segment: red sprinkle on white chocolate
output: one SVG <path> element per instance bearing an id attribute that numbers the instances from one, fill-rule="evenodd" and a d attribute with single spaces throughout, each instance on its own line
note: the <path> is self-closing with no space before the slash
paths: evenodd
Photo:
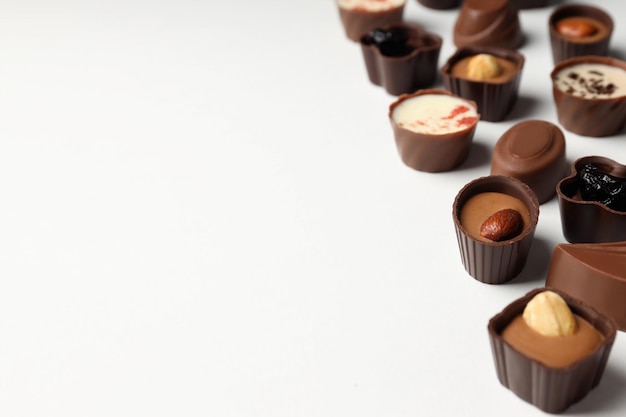
<path id="1" fill-rule="evenodd" d="M 394 109 L 392 114 L 392 118 L 398 126 L 419 133 L 438 135 L 457 132 L 468 128 L 478 122 L 478 115 L 476 109 L 465 101 L 459 98 L 441 94 L 425 94 L 407 99 L 398 104 Z"/>

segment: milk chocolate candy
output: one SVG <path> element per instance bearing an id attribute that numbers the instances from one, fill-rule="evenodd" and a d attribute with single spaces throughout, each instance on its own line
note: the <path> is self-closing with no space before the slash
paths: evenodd
<path id="1" fill-rule="evenodd" d="M 502 334 L 506 327 L 521 314 L 528 303 L 535 295 L 547 289 L 538 288 L 511 303 L 489 321 L 488 330 L 491 348 L 498 379 L 503 386 L 510 390 L 523 400 L 546 412 L 553 413 L 560 413 L 585 397 L 600 382 L 616 337 L 617 327 L 614 320 L 574 297 L 557 289 L 549 289 L 560 295 L 566 302 L 572 312 L 592 325 L 603 337 L 603 342 L 586 356 L 571 365 L 564 367 L 550 367 L 539 360 L 528 357 L 505 341 Z"/>
<path id="2" fill-rule="evenodd" d="M 620 330 L 626 331 L 626 242 L 615 242 L 611 243 L 582 244 L 559 244 L 554 250 L 546 282 L 546 286 L 559 289 L 585 302 L 615 320 Z"/>
<path id="3" fill-rule="evenodd" d="M 626 166 L 605 157 L 597 156 L 588 156 L 576 160 L 572 165 L 571 174 L 559 181 L 556 188 L 560 211 L 563 235 L 569 243 L 602 243 L 622 241 L 626 241 L 626 213 L 623 206 L 624 199 L 623 186 L 626 181 Z M 587 183 L 598 192 L 584 192 Z M 607 199 L 613 199 L 619 210 L 611 208 L 606 204 L 613 206 Z M 590 167 L 598 169 L 596 173 L 588 171 Z M 622 193 L 615 192 L 622 185 Z M 607 192 L 601 194 L 602 188 L 607 188 Z M 589 180 L 582 174 L 589 175 Z M 602 182 L 608 183 L 605 187 Z"/>
<path id="4" fill-rule="evenodd" d="M 337 4 L 341 21 L 346 35 L 352 41 L 358 42 L 362 36 L 374 28 L 396 23 L 402 22 L 406 0 L 337 0 Z"/>
<path id="5" fill-rule="evenodd" d="M 492 158 L 491 169 L 491 175 L 504 175 L 514 177 L 529 185 L 536 195 L 540 204 L 548 201 L 555 196 L 557 183 L 568 174 L 568 166 L 565 155 L 565 139 L 561 130 L 555 125 L 549 122 L 540 120 L 528 120 L 514 125 L 501 136 L 495 146 Z"/>
<path id="6" fill-rule="evenodd" d="M 461 3 L 462 0 L 418 0 L 419 3 L 428 8 L 441 10 L 446 9 L 450 9 L 458 7 Z"/>
<path id="7" fill-rule="evenodd" d="M 502 48 L 474 46 L 466 46 L 458 49 L 447 61 L 441 69 L 441 73 L 444 84 L 453 93 L 476 102 L 481 114 L 481 120 L 496 122 L 504 120 L 514 106 L 517 100 L 520 81 L 525 59 L 523 55 L 516 51 Z M 473 79 L 466 76 L 465 70 L 456 70 L 461 66 L 467 66 L 466 61 L 479 54 L 487 54 L 502 62 L 503 71 L 500 76 L 484 79 Z"/>
<path id="8" fill-rule="evenodd" d="M 599 137 L 611 136 L 620 133 L 626 125 L 626 62 L 609 57 L 591 56 L 586 56 L 567 59 L 557 64 L 551 73 L 551 77 L 553 84 L 553 96 L 559 122 L 566 130 L 582 136 Z M 610 77 L 604 75 L 609 72 L 613 72 Z M 585 72 L 584 68 L 593 68 Z"/>
<path id="9" fill-rule="evenodd" d="M 465 185 L 458 193 L 453 204 L 453 217 L 462 263 L 468 274 L 478 281 L 489 284 L 501 284 L 511 280 L 520 273 L 525 265 L 533 240 L 539 214 L 539 205 L 536 195 L 528 186 L 515 178 L 503 176 L 488 176 L 478 178 Z M 488 220 L 492 215 L 506 208 L 513 208 L 523 216 L 524 222 L 521 232 L 509 239 L 501 241 L 491 241 L 479 235 L 479 223 Z M 486 197 L 476 204 L 471 204 L 472 199 Z"/>
<path id="10" fill-rule="evenodd" d="M 569 58 L 589 55 L 604 56 L 608 54 L 610 41 L 613 30 L 613 20 L 607 12 L 597 7 L 580 4 L 564 4 L 557 7 L 550 16 L 548 25 L 554 64 L 556 64 Z"/>
<path id="11" fill-rule="evenodd" d="M 520 24 L 517 8 L 507 0 L 465 0 L 462 6 L 454 28 L 453 40 L 457 47 L 472 46 L 491 46 L 509 49 L 516 49 L 522 45 L 524 39 Z"/>
<path id="12" fill-rule="evenodd" d="M 414 93 L 401 95 L 397 100 L 390 105 L 388 115 L 391 123 L 398 152 L 404 164 L 416 170 L 428 172 L 439 172 L 452 170 L 462 163 L 467 157 L 479 117 L 476 103 L 456 96 L 448 91 L 439 89 L 422 89 Z"/>
<path id="13" fill-rule="evenodd" d="M 372 84 L 384 87 L 389 94 L 397 96 L 406 93 L 411 93 L 421 88 L 430 87 L 436 80 L 439 54 L 443 40 L 437 35 L 425 32 L 418 24 L 401 23 L 374 29 L 367 34 L 361 37 L 360 43 L 369 79 Z"/>

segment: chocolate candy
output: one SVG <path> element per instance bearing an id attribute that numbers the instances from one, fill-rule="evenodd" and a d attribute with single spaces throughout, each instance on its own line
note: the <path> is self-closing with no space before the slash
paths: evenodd
<path id="1" fill-rule="evenodd" d="M 516 49 L 521 46 L 524 40 L 516 7 L 507 0 L 466 0 L 463 4 L 454 27 L 453 41 L 457 47 L 472 46 L 490 46 L 511 49 Z"/>
<path id="2" fill-rule="evenodd" d="M 553 198 L 556 193 L 556 185 L 567 173 L 568 167 L 565 154 L 565 139 L 561 130 L 555 125 L 546 121 L 536 120 L 528 120 L 514 125 L 501 136 L 494 148 L 491 165 L 491 175 L 505 175 L 517 178 L 532 188 L 541 204 Z"/>

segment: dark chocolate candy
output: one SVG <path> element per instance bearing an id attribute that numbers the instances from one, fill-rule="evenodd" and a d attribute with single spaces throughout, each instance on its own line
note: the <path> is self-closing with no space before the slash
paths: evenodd
<path id="1" fill-rule="evenodd" d="M 401 94 L 413 92 L 421 88 L 430 87 L 436 80 L 439 54 L 443 40 L 437 35 L 426 32 L 419 26 L 414 24 L 405 23 L 391 25 L 375 29 L 361 37 L 360 43 L 366 68 L 370 82 L 375 85 L 383 86 L 388 93 L 397 96 Z"/>
<path id="2" fill-rule="evenodd" d="M 626 167 L 608 158 L 597 156 L 588 156 L 576 160 L 572 165 L 572 172 L 558 183 L 556 188 L 559 204 L 563 234 L 567 241 L 571 243 L 600 243 L 626 241 L 626 212 L 612 209 L 601 202 L 585 200 L 581 194 L 582 186 L 580 173 L 586 164 L 593 164 L 602 172 L 618 178 L 626 178 Z"/>
<path id="3" fill-rule="evenodd" d="M 586 357 L 571 365 L 564 368 L 553 368 L 524 355 L 504 341 L 501 333 L 511 321 L 522 313 L 527 303 L 537 294 L 547 289 L 539 288 L 514 301 L 489 321 L 488 332 L 497 375 L 501 384 L 515 393 L 518 397 L 544 411 L 551 413 L 560 413 L 583 398 L 600 382 L 616 337 L 617 327 L 613 319 L 599 312 L 594 308 L 558 289 L 552 289 L 564 299 L 574 314 L 584 319 L 603 335 L 604 340 L 601 346 Z"/>
<path id="4" fill-rule="evenodd" d="M 505 175 L 517 178 L 531 187 L 537 196 L 540 204 L 552 199 L 556 193 L 556 184 L 568 173 L 568 167 L 565 155 L 565 139 L 561 130 L 555 125 L 546 121 L 538 120 L 528 120 L 514 125 L 501 136 L 494 148 L 491 166 L 491 175 Z"/>
<path id="5" fill-rule="evenodd" d="M 520 81 L 525 59 L 521 53 L 513 50 L 493 47 L 467 46 L 458 49 L 447 61 L 441 69 L 442 80 L 447 89 L 462 97 L 475 101 L 478 105 L 482 120 L 496 122 L 504 120 L 515 104 L 517 100 Z M 499 80 L 495 82 L 488 80 L 477 81 L 453 75 L 453 67 L 462 59 L 482 53 L 492 55 L 513 62 L 517 68 L 517 72 L 507 80 Z"/>
<path id="6" fill-rule="evenodd" d="M 462 0 L 418 0 L 419 3 L 426 7 L 433 9 L 439 9 L 439 10 L 456 8 L 461 4 Z"/>
<path id="7" fill-rule="evenodd" d="M 457 47 L 470 46 L 491 46 L 512 49 L 516 49 L 522 45 L 524 39 L 518 15 L 518 9 L 507 0 L 465 0 L 462 6 L 454 28 L 454 42 Z"/>
<path id="8" fill-rule="evenodd" d="M 546 7 L 548 4 L 548 0 L 511 0 L 511 3 L 519 9 L 530 9 L 535 8 Z"/>
<path id="9" fill-rule="evenodd" d="M 581 244 L 559 244 L 554 250 L 546 282 L 547 286 L 559 289 L 581 300 L 614 319 L 621 330 L 626 332 L 626 242 L 617 242 L 613 243 Z"/>
<path id="10" fill-rule="evenodd" d="M 588 55 L 605 56 L 608 54 L 610 41 L 613 30 L 613 21 L 610 15 L 603 10 L 595 6 L 578 4 L 564 4 L 555 8 L 549 19 L 549 31 L 554 64 L 556 64 L 569 58 Z M 586 18 L 597 30 L 588 36 L 578 37 L 567 36 L 558 29 L 558 24 L 566 18 L 579 17 Z"/>

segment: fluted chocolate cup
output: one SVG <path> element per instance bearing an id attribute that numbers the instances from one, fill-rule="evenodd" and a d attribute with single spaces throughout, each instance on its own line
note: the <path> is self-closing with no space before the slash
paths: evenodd
<path id="1" fill-rule="evenodd" d="M 397 96 L 403 94 L 413 92 L 421 88 L 429 87 L 434 84 L 437 78 L 438 60 L 443 39 L 437 35 L 426 32 L 418 25 L 405 23 L 386 26 L 379 29 L 384 31 L 395 30 L 406 34 L 407 40 L 404 47 L 400 48 L 401 54 L 397 52 L 398 47 L 391 51 L 387 51 L 376 44 L 370 34 L 362 35 L 360 43 L 369 80 L 372 84 L 384 87 L 389 94 Z"/>
<path id="2" fill-rule="evenodd" d="M 619 211 L 609 208 L 604 202 L 585 200 L 581 197 L 581 180 L 579 173 L 585 165 L 591 163 L 598 167 L 602 173 L 608 174 L 626 180 L 626 166 L 606 157 L 598 156 L 589 156 L 577 159 L 572 165 L 571 174 L 561 180 L 557 185 L 556 189 L 560 212 L 563 235 L 569 243 L 600 243 L 626 241 L 626 211 Z"/>
<path id="3" fill-rule="evenodd" d="M 463 99 L 445 90 L 439 89 L 423 89 L 410 94 L 403 94 L 394 102 L 390 105 L 388 115 L 392 128 L 398 152 L 405 165 L 419 171 L 432 172 L 450 171 L 460 165 L 468 156 L 473 137 L 480 115 L 468 122 L 466 126 L 460 130 L 449 133 L 420 133 L 413 131 L 398 123 L 394 119 L 394 112 L 398 106 L 406 100 L 416 97 L 428 95 L 443 95 L 459 99 L 465 107 L 477 110 L 476 102 Z"/>
<path id="4" fill-rule="evenodd" d="M 548 25 L 553 59 L 555 65 L 562 61 L 574 57 L 590 55 L 603 56 L 608 55 L 610 41 L 614 25 L 611 16 L 604 10 L 595 6 L 580 4 L 564 4 L 556 8 L 550 16 Z M 559 25 L 564 25 L 565 19 L 578 19 L 580 28 L 580 19 L 586 26 L 587 30 L 582 32 L 576 29 L 559 30 Z"/>
<path id="5" fill-rule="evenodd" d="M 626 267 L 626 241 L 610 243 L 598 243 L 560 244 L 554 249 L 546 281 L 546 286 L 561 290 L 573 296 L 590 305 L 606 315 L 613 318 L 621 331 L 626 331 Z"/>
<path id="6" fill-rule="evenodd" d="M 605 369 L 616 337 L 617 327 L 614 320 L 576 298 L 556 289 L 548 288 L 537 288 L 511 303 L 488 322 L 488 333 L 497 376 L 500 383 L 523 400 L 548 413 L 560 413 L 582 399 L 599 384 Z M 517 317 L 522 314 L 526 305 L 533 297 L 547 289 L 556 292 L 564 299 L 572 312 L 585 320 L 603 336 L 603 341 L 597 348 L 581 359 L 566 367 L 551 367 L 538 360 L 528 357 L 505 341 L 502 334 L 506 327 Z"/>
<path id="7" fill-rule="evenodd" d="M 462 0 L 418 0 L 419 3 L 428 8 L 440 10 L 456 8 L 461 4 Z"/>
<path id="8" fill-rule="evenodd" d="M 406 0 L 378 2 L 379 3 L 361 0 L 336 0 L 340 17 L 346 36 L 354 42 L 358 42 L 363 35 L 375 28 L 395 23 L 399 23 L 403 21 L 403 15 L 406 3 Z M 368 8 L 371 4 L 376 7 L 374 9 Z"/>
<path id="9" fill-rule="evenodd" d="M 469 275 L 481 282 L 489 284 L 501 284 L 511 280 L 520 273 L 525 265 L 533 240 L 539 214 L 539 203 L 535 194 L 528 186 L 515 178 L 504 176 L 488 176 L 478 178 L 465 185 L 458 193 L 453 204 L 453 218 L 462 262 Z M 480 237 L 478 228 L 474 228 L 464 224 L 462 220 L 464 210 L 469 210 L 467 203 L 471 198 L 484 193 L 498 193 L 513 197 L 521 202 L 522 207 L 518 211 L 525 210 L 522 230 L 516 236 L 500 241 L 492 241 Z M 479 213 L 481 218 L 488 219 L 491 214 L 505 207 L 510 208 L 514 207 L 497 205 L 493 208 L 485 209 L 483 213 Z"/>
<path id="10" fill-rule="evenodd" d="M 519 20 L 518 9 L 507 0 L 464 0 L 457 19 L 455 23 L 453 35 L 454 43 L 457 47 L 472 46 L 491 46 L 509 49 L 517 49 L 523 44 L 524 38 Z"/>
<path id="11" fill-rule="evenodd" d="M 453 93 L 476 102 L 481 114 L 481 120 L 492 122 L 498 122 L 504 120 L 514 106 L 517 101 L 520 82 L 525 59 L 521 53 L 509 49 L 481 46 L 466 46 L 458 49 L 447 61 L 441 69 L 441 74 L 445 87 Z M 514 66 L 513 71 L 505 77 L 499 76 L 492 79 L 477 80 L 468 78 L 462 74 L 456 74 L 454 70 L 459 61 L 479 54 L 488 54 L 511 62 Z"/>
<path id="12" fill-rule="evenodd" d="M 605 97 L 581 96 L 558 88 L 556 82 L 561 71 L 578 64 L 600 64 L 618 68 L 626 71 L 626 62 L 614 58 L 597 56 L 584 56 L 565 60 L 556 65 L 551 73 L 551 78 L 553 82 L 553 97 L 559 122 L 566 130 L 582 136 L 597 137 L 603 137 L 615 135 L 621 132 L 626 125 L 626 95 L 610 95 Z"/>

